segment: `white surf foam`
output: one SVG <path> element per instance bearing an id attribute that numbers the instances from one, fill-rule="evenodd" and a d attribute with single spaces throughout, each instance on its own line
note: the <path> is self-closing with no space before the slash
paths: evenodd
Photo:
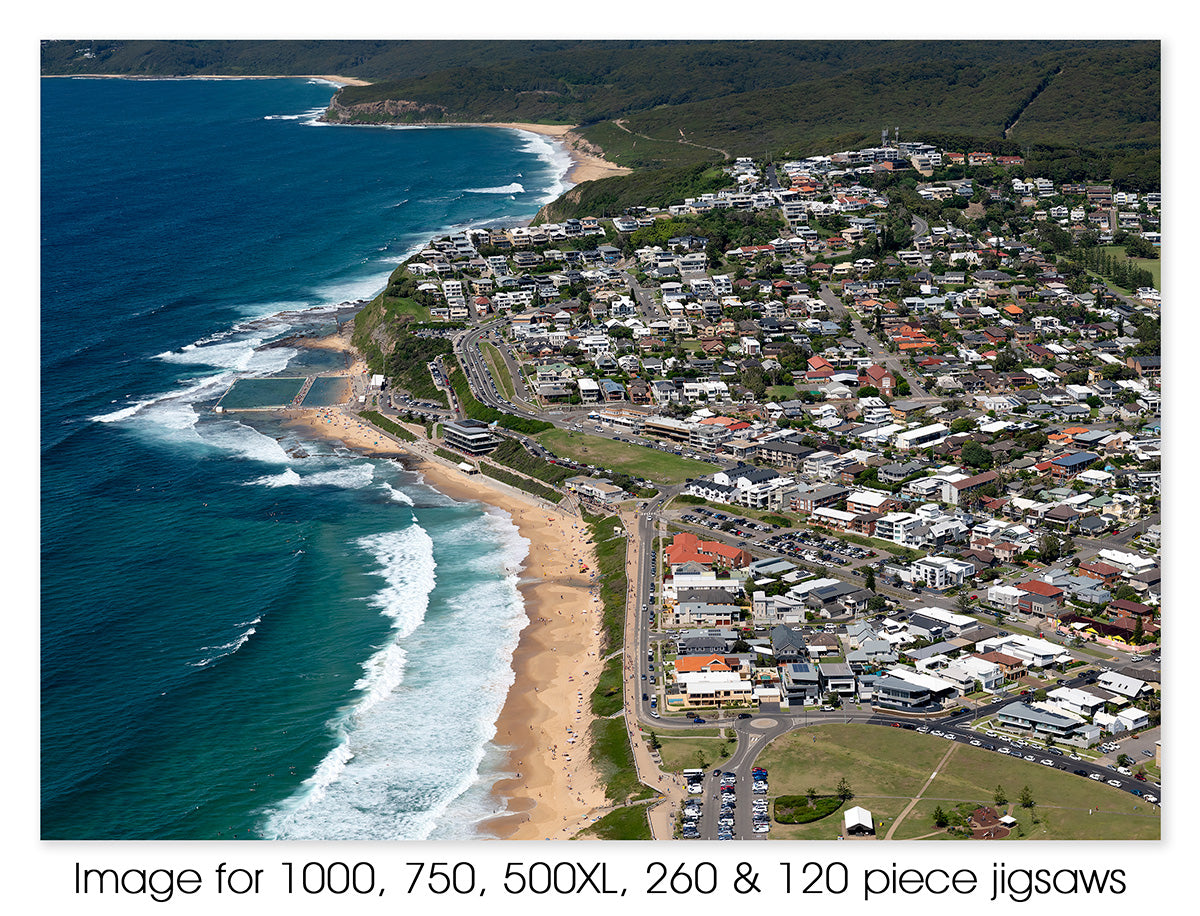
<path id="1" fill-rule="evenodd" d="M 191 667 L 204 668 L 223 658 L 233 655 L 255 634 L 256 629 L 253 625 L 246 630 L 233 640 L 221 645 L 201 647 L 201 651 L 215 653 L 197 662 L 188 663 Z M 254 623 L 258 622 L 257 618 Z"/>
<path id="2" fill-rule="evenodd" d="M 526 140 L 522 150 L 534 154 L 549 167 L 554 177 L 539 203 L 544 204 L 553 200 L 575 185 L 565 179 L 572 165 L 572 159 L 564 144 L 542 135 L 521 131 Z"/>
<path id="3" fill-rule="evenodd" d="M 408 494 L 401 490 L 394 487 L 385 481 L 382 485 L 389 495 L 391 499 L 404 505 L 413 506 L 414 502 Z"/>
<path id="4" fill-rule="evenodd" d="M 253 480 L 247 481 L 245 485 L 256 485 L 274 488 L 289 486 L 332 486 L 347 489 L 360 489 L 373 484 L 375 472 L 373 465 L 369 462 L 363 462 L 347 467 L 339 467 L 313 473 L 301 474 L 291 467 L 278 474 L 264 476 Z"/>
<path id="5" fill-rule="evenodd" d="M 470 188 L 464 189 L 464 193 L 487 194 L 500 194 L 509 195 L 518 193 L 522 193 L 526 190 L 521 183 L 514 182 L 503 186 L 480 188 Z"/>
<path id="6" fill-rule="evenodd" d="M 438 582 L 420 623 L 402 643 L 399 638 L 371 658 L 359 683 L 364 698 L 334 728 L 336 745 L 290 802 L 265 814 L 262 832 L 269 837 L 292 839 L 425 839 L 439 831 L 439 838 L 465 839 L 474 834 L 476 821 L 489 813 L 485 784 L 490 785 L 504 757 L 490 742 L 495 736 L 495 722 L 515 677 L 510 662 L 526 618 L 516 575 L 528 546 L 508 519 L 499 514 L 475 516 L 456 527 L 438 528 L 435 551 L 413 554 L 418 528 L 359 541 L 378 559 L 388 585 L 372 599 L 385 614 L 396 614 L 397 634 L 408 631 L 415 618 L 401 607 L 417 599 L 421 581 L 432 584 L 433 553 L 445 554 L 456 574 Z M 454 700 L 454 716 L 447 716 L 446 673 L 452 670 L 456 697 L 470 697 L 466 706 Z M 460 565 L 463 556 L 471 556 L 471 570 Z"/>

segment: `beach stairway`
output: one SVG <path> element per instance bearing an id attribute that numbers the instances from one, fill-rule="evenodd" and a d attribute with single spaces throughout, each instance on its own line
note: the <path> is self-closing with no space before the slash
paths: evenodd
<path id="1" fill-rule="evenodd" d="M 316 376 L 307 376 L 301 388 L 292 400 L 291 407 L 300 407 L 316 379 Z"/>

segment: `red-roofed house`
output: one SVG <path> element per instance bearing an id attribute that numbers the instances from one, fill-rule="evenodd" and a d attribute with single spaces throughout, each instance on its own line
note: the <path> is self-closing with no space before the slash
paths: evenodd
<path id="1" fill-rule="evenodd" d="M 894 393 L 895 378 L 889 370 L 879 365 L 871 365 L 864 370 L 860 378 L 860 384 L 876 387 L 882 395 L 890 396 Z"/>
<path id="2" fill-rule="evenodd" d="M 666 562 L 672 566 L 688 562 L 696 562 L 709 566 L 728 568 L 742 568 L 754 560 L 746 550 L 716 541 L 706 541 L 689 532 L 677 532 L 671 544 L 665 548 Z"/>
<path id="3" fill-rule="evenodd" d="M 1113 585 L 1122 573 L 1121 569 L 1099 561 L 1081 562 L 1078 567 L 1078 574 L 1101 581 L 1106 588 Z"/>
<path id="4" fill-rule="evenodd" d="M 733 670 L 720 655 L 699 655 L 691 656 L 683 655 L 677 657 L 674 663 L 676 674 L 703 672 L 728 672 Z"/>
<path id="5" fill-rule="evenodd" d="M 1051 616 L 1054 611 L 1062 607 L 1063 599 L 1063 590 L 1040 580 L 1035 580 L 1017 584 L 1016 587 L 1024 593 L 1018 601 L 1019 610 L 1027 614 L 1043 616 Z"/>

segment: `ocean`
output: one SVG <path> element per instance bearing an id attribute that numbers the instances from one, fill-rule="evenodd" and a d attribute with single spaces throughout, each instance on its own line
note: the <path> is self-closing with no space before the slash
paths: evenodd
<path id="1" fill-rule="evenodd" d="M 470 839 L 496 807 L 489 786 L 506 772 L 504 750 L 493 743 L 495 721 L 513 679 L 511 659 L 526 618 L 517 583 L 528 544 L 503 512 L 443 496 L 395 461 L 363 458 L 335 446 L 305 440 L 267 416 L 214 413 L 210 408 L 236 377 L 310 373 L 337 366 L 338 353 L 264 345 L 300 331 L 332 329 L 337 304 L 375 295 L 395 266 L 431 237 L 458 227 L 524 220 L 565 188 L 566 153 L 544 138 L 499 128 L 400 129 L 329 126 L 316 122 L 334 88 L 321 80 L 160 80 L 52 79 L 42 80 L 41 527 L 41 834 L 44 839 Z"/>

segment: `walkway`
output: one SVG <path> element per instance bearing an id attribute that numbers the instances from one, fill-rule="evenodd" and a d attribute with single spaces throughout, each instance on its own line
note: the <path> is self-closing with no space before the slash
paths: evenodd
<path id="1" fill-rule="evenodd" d="M 950 756 L 958 749 L 959 745 L 955 741 L 950 747 L 919 792 L 896 818 L 883 839 L 888 840 L 892 839 L 894 833 L 904 819 L 920 800 L 932 783 L 938 772 L 944 768 Z"/>

